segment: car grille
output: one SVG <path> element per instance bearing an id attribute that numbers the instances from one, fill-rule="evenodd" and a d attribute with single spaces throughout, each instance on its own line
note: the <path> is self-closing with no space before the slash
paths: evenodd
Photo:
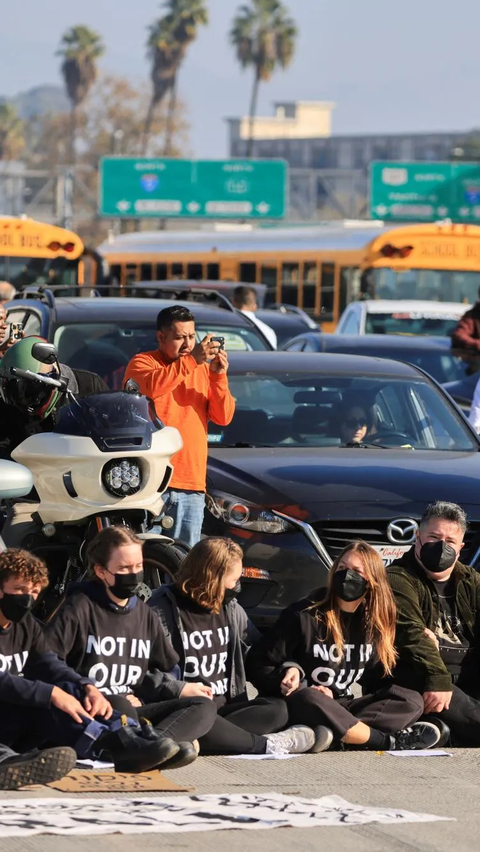
<path id="1" fill-rule="evenodd" d="M 377 520 L 331 521 L 313 524 L 314 528 L 332 559 L 336 558 L 345 546 L 355 540 L 362 539 L 373 546 L 380 545 L 391 545 L 386 533 L 388 524 L 401 515 L 389 519 Z M 474 556 L 480 546 L 480 522 L 470 522 L 465 538 L 465 546 L 461 558 L 466 565 Z M 480 560 L 477 559 L 477 564 L 480 568 Z"/>

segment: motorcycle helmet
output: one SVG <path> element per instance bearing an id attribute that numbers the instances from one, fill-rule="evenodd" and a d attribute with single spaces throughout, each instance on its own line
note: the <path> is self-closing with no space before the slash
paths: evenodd
<path id="1" fill-rule="evenodd" d="M 56 388 L 35 380 L 15 375 L 11 369 L 16 368 L 46 375 L 52 378 L 59 378 L 59 370 L 58 365 L 45 364 L 33 356 L 32 349 L 36 343 L 46 343 L 42 337 L 32 336 L 20 340 L 5 352 L 0 362 L 0 396 L 7 405 L 11 405 L 23 412 L 43 419 L 49 416 L 54 410 L 60 398 L 60 393 Z"/>

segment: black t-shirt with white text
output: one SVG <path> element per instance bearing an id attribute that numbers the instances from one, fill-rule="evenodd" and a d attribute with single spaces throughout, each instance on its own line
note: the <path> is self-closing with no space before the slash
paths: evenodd
<path id="1" fill-rule="evenodd" d="M 51 648 L 71 666 L 92 679 L 98 688 L 106 695 L 134 693 L 136 688 L 140 686 L 147 672 L 154 669 L 169 673 L 178 662 L 178 656 L 166 636 L 155 613 L 139 598 L 133 596 L 123 608 L 115 605 L 108 596 L 100 582 L 93 581 L 78 584 L 47 627 L 47 639 Z"/>
<path id="2" fill-rule="evenodd" d="M 375 665 L 379 662 L 375 649 L 367 639 L 364 623 L 364 607 L 360 606 L 354 613 L 340 613 L 344 643 L 343 649 L 336 645 L 331 636 L 327 636 L 326 628 L 321 619 L 321 609 L 311 609 L 311 601 L 304 600 L 284 610 L 274 626 L 249 652 L 249 671 L 255 685 L 268 691 L 279 687 L 285 668 L 296 665 L 304 669 L 306 686 L 322 685 L 331 689 L 335 698 L 350 696 L 352 685 L 360 680 L 366 667 Z"/>
<path id="3" fill-rule="evenodd" d="M 185 665 L 183 677 L 185 681 L 199 682 L 211 687 L 215 702 L 219 706 L 225 705 L 231 671 L 230 636 L 224 605 L 217 614 L 208 609 L 201 606 L 175 586 L 173 587 L 182 626 L 182 639 L 185 656 Z"/>

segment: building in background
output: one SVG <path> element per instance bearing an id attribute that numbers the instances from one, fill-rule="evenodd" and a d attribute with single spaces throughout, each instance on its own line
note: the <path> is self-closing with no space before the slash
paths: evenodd
<path id="1" fill-rule="evenodd" d="M 284 158 L 290 165 L 290 219 L 362 217 L 367 215 L 368 167 L 375 160 L 435 161 L 451 160 L 455 151 L 473 139 L 478 141 L 480 150 L 480 130 L 443 132 L 354 134 L 332 135 L 332 114 L 335 104 L 321 101 L 275 102 L 273 115 L 269 117 L 259 116 L 255 118 L 253 128 L 253 158 Z M 249 117 L 227 118 L 229 129 L 229 157 L 246 157 L 249 129 Z"/>

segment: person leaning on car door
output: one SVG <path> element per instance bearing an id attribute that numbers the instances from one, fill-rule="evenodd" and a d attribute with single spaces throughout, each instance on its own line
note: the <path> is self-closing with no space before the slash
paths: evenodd
<path id="1" fill-rule="evenodd" d="M 171 536 L 193 545 L 200 539 L 205 503 L 207 456 L 207 424 L 209 420 L 221 426 L 229 425 L 234 415 L 235 402 L 229 390 L 227 377 L 228 356 L 211 334 L 207 334 L 199 343 L 195 343 L 194 315 L 185 306 L 175 305 L 159 312 L 157 319 L 157 350 L 136 354 L 127 366 L 124 381 L 135 380 L 142 393 L 153 400 L 158 417 L 167 425 L 178 428 L 183 438 L 183 448 L 173 457 L 174 471 L 168 491 L 163 495 L 165 515 L 173 519 L 173 527 L 167 529 Z"/>
<path id="2" fill-rule="evenodd" d="M 467 521 L 466 514 L 457 504 L 439 501 L 428 506 L 420 522 L 414 546 L 389 567 L 389 581 L 398 605 L 396 645 L 399 655 L 393 678 L 396 683 L 422 693 L 425 713 L 443 721 L 451 730 L 452 740 L 455 745 L 480 747 L 480 574 L 460 561 Z"/>

